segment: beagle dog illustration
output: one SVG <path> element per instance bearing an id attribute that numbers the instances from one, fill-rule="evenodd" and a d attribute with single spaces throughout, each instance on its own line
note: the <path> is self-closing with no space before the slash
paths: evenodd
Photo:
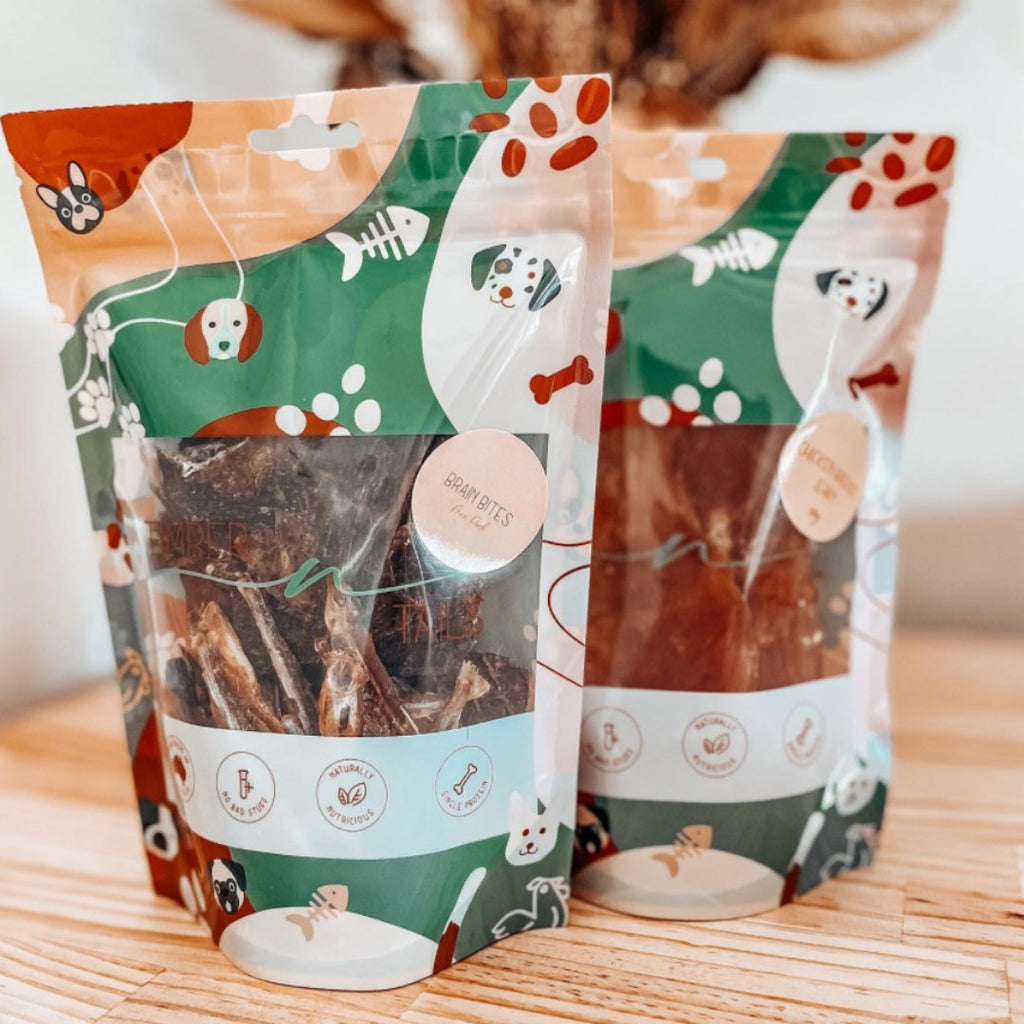
<path id="1" fill-rule="evenodd" d="M 526 251 L 522 248 L 502 243 L 478 251 L 472 259 L 471 282 L 474 290 L 486 293 L 491 303 L 511 310 L 525 303 L 530 311 L 538 311 L 550 303 L 561 291 L 561 283 L 552 261 Z"/>
<path id="2" fill-rule="evenodd" d="M 46 206 L 55 211 L 58 221 L 68 230 L 76 234 L 85 234 L 95 229 L 102 220 L 104 213 L 103 203 L 97 194 L 89 188 L 86 175 L 80 164 L 71 159 L 67 167 L 68 186 L 61 190 L 46 184 L 37 185 L 36 192 L 39 198 Z"/>
<path id="3" fill-rule="evenodd" d="M 262 339 L 263 323 L 261 316 L 253 306 L 238 299 L 225 298 L 212 301 L 195 313 L 186 325 L 184 333 L 185 348 L 195 363 L 206 364 L 212 359 L 227 360 L 237 358 L 239 362 L 245 362 L 255 353 Z"/>
<path id="4" fill-rule="evenodd" d="M 219 858 L 208 862 L 207 872 L 217 903 L 226 914 L 236 914 L 244 903 L 246 888 L 246 874 L 243 866 L 235 860 Z"/>
<path id="5" fill-rule="evenodd" d="M 883 279 L 872 275 L 860 273 L 856 268 L 838 268 L 817 274 L 816 281 L 818 288 L 821 293 L 837 302 L 849 315 L 866 321 L 876 314 L 884 305 L 888 296 L 888 286 Z"/>

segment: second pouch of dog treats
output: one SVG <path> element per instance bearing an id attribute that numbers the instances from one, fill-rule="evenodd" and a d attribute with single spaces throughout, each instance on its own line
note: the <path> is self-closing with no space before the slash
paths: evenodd
<path id="1" fill-rule="evenodd" d="M 574 891 L 610 908 L 659 918 L 708 919 L 756 913 L 782 904 L 842 871 L 870 863 L 878 840 L 890 777 L 887 675 L 898 523 L 901 436 L 915 352 L 937 280 L 954 149 L 951 137 L 914 134 L 757 135 L 622 132 L 615 138 L 616 253 L 595 522 Z"/>
<path id="2" fill-rule="evenodd" d="M 61 355 L 114 641 L 145 846 L 155 888 L 205 920 L 222 951 L 241 969 L 270 981 L 342 989 L 380 989 L 420 980 L 493 941 L 523 930 L 566 923 L 587 601 L 581 579 L 591 527 L 611 255 L 608 81 L 592 78 L 415 86 L 248 101 L 96 108 L 10 115 L 3 120 L 63 340 Z"/>

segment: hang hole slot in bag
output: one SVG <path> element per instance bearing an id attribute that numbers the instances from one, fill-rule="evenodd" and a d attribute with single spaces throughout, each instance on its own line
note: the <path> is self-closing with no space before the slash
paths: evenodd
<path id="1" fill-rule="evenodd" d="M 722 180 L 728 172 L 728 166 L 721 157 L 690 156 L 682 148 L 672 145 L 655 154 L 641 155 L 627 161 L 624 167 L 624 174 L 627 180 L 638 183 L 655 183 L 661 181 L 677 181 L 714 182 Z"/>
<path id="2" fill-rule="evenodd" d="M 362 142 L 362 130 L 356 122 L 329 124 L 316 122 L 306 114 L 298 114 L 289 122 L 276 128 L 254 129 L 249 136 L 250 145 L 258 152 L 272 153 L 322 149 L 342 150 L 356 148 Z"/>

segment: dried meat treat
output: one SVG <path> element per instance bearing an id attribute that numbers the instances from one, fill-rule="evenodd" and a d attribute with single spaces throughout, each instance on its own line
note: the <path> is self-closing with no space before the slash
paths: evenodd
<path id="1" fill-rule="evenodd" d="M 251 613 L 280 685 L 282 696 L 282 705 L 286 708 L 285 716 L 293 720 L 295 727 L 288 730 L 309 734 L 314 733 L 316 721 L 307 681 L 293 652 L 284 639 L 279 630 L 263 593 L 255 588 L 242 588 L 240 593 Z"/>
<path id="2" fill-rule="evenodd" d="M 461 720 L 461 725 L 471 725 L 498 718 L 520 714 L 533 710 L 533 696 L 534 678 L 532 670 L 503 655 L 494 653 L 475 653 L 468 659 L 490 686 L 488 692 L 467 705 Z"/>
<path id="3" fill-rule="evenodd" d="M 456 728 L 461 724 L 462 717 L 467 704 L 480 698 L 489 692 L 491 685 L 472 662 L 466 660 L 461 667 L 451 695 L 439 714 L 436 726 L 438 731 Z"/>
<path id="4" fill-rule="evenodd" d="M 393 681 L 381 664 L 373 647 L 372 639 L 360 626 L 358 604 L 334 586 L 328 585 L 324 614 L 328 635 L 321 643 L 321 652 L 327 669 L 320 699 L 320 730 L 340 728 L 340 732 L 328 731 L 326 735 L 404 735 L 417 733 L 420 729 L 405 708 Z"/>
<path id="5" fill-rule="evenodd" d="M 252 667 L 231 625 L 216 604 L 210 602 L 202 608 L 191 627 L 191 644 L 202 671 L 209 696 L 212 719 L 219 728 L 274 732 L 283 731 L 279 720 L 272 709 L 265 703 Z"/>
<path id="6" fill-rule="evenodd" d="M 156 445 L 152 461 L 161 512 L 150 528 L 152 566 L 181 570 L 186 610 L 195 625 L 192 646 L 210 690 L 208 718 L 218 723 L 244 720 L 239 693 L 253 695 L 253 720 L 276 731 L 342 736 L 415 734 L 522 712 L 531 706 L 532 674 L 509 658 L 477 650 L 483 631 L 485 578 L 447 572 L 421 553 L 408 517 L 411 481 L 432 443 L 431 438 L 249 438 Z M 218 645 L 235 653 L 231 672 L 208 670 L 210 606 L 218 608 Z M 286 596 L 282 581 L 295 578 L 301 584 Z M 492 615 L 500 615 L 505 599 L 499 596 Z M 241 681 L 225 690 L 222 676 Z"/>
<path id="7" fill-rule="evenodd" d="M 209 701 L 209 694 L 204 684 L 199 666 L 188 652 L 183 649 L 165 663 L 160 694 L 165 713 L 175 718 L 192 724 L 209 726 L 213 724 Z"/>
<path id="8" fill-rule="evenodd" d="M 481 611 L 483 592 L 480 578 L 459 575 L 418 586 L 409 586 L 419 580 L 432 579 L 438 575 L 435 566 L 425 563 L 415 542 L 411 526 L 404 523 L 395 534 L 379 587 L 386 592 L 376 596 L 371 628 L 381 660 L 392 675 L 409 680 L 422 676 L 427 680 L 456 677 L 463 660 L 474 647 L 482 628 Z"/>
<path id="9" fill-rule="evenodd" d="M 632 425 L 604 432 L 599 464 L 587 676 L 591 683 L 642 688 L 741 692 L 774 688 L 821 677 L 822 661 L 812 543 L 795 530 L 778 506 L 773 484 L 780 452 L 792 429 L 785 426 L 652 427 Z"/>

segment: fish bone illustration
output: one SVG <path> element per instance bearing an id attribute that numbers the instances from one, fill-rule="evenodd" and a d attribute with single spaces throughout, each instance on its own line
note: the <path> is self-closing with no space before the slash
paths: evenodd
<path id="1" fill-rule="evenodd" d="M 304 939 L 308 942 L 313 939 L 315 924 L 320 921 L 344 912 L 348 904 L 348 887 L 344 885 L 326 885 L 318 888 L 313 894 L 309 902 L 310 910 L 305 913 L 288 914 L 285 920 L 296 925 L 301 929 Z"/>
<path id="2" fill-rule="evenodd" d="M 425 238 L 430 225 L 429 216 L 407 207 L 391 205 L 376 213 L 375 219 L 370 220 L 365 231 L 360 234 L 358 240 L 350 235 L 339 232 L 330 232 L 325 236 L 342 254 L 342 282 L 350 281 L 358 274 L 363 265 L 364 257 L 400 260 L 416 253 Z"/>
<path id="3" fill-rule="evenodd" d="M 693 285 L 699 287 L 709 280 L 717 267 L 746 273 L 764 268 L 770 263 L 778 247 L 777 240 L 764 232 L 750 228 L 743 228 L 729 232 L 723 240 L 709 247 L 697 245 L 686 246 L 678 253 L 693 263 Z"/>

